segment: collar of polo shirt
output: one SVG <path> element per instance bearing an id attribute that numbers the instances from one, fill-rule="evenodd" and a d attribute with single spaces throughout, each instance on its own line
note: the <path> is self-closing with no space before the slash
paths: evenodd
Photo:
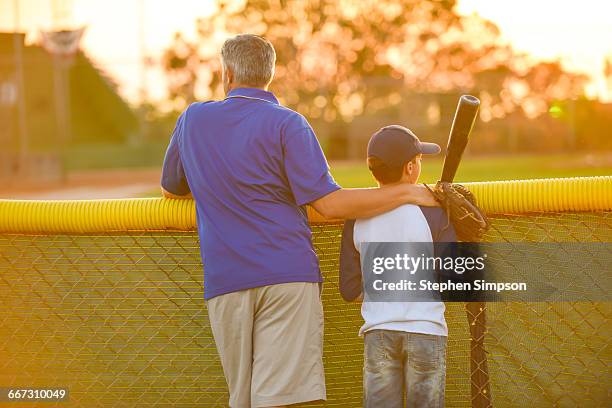
<path id="1" fill-rule="evenodd" d="M 279 104 L 279 102 L 272 92 L 267 91 L 257 88 L 235 88 L 230 91 L 225 99 L 236 98 L 243 98 L 248 99 L 261 100 L 275 104 Z"/>

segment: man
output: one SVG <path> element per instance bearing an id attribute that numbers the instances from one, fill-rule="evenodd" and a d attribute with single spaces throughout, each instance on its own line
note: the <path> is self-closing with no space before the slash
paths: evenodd
<path id="1" fill-rule="evenodd" d="M 228 39 L 221 49 L 223 83 L 227 96 L 224 100 L 191 104 L 178 120 L 165 157 L 161 182 L 164 195 L 171 198 L 195 197 L 202 258 L 205 267 L 204 292 L 211 326 L 229 389 L 231 407 L 276 407 L 326 398 L 322 356 L 323 317 L 319 289 L 321 277 L 304 206 L 309 204 L 327 218 L 367 218 L 407 203 L 435 205 L 433 197 L 423 186 L 401 185 L 370 189 L 342 189 L 331 177 L 326 160 L 312 129 L 303 116 L 281 105 L 267 89 L 273 77 L 276 56 L 273 46 L 262 37 L 245 34 Z"/>

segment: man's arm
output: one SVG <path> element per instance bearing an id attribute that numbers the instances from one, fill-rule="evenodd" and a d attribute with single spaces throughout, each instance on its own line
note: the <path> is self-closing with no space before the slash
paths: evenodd
<path id="1" fill-rule="evenodd" d="M 183 128 L 184 113 L 178 119 L 166 152 L 162 169 L 161 184 L 161 192 L 164 197 L 174 199 L 187 199 L 192 198 L 192 196 L 187 180 L 179 152 L 179 138 L 181 137 Z"/>
<path id="2" fill-rule="evenodd" d="M 314 209 L 326 218 L 337 219 L 346 219 L 369 218 L 391 210 L 403 204 L 413 204 L 432 207 L 439 206 L 432 195 L 423 185 L 403 184 L 399 184 L 377 188 L 368 188 L 340 189 L 332 192 L 310 203 Z"/>
<path id="3" fill-rule="evenodd" d="M 430 206 L 438 205 L 431 194 L 423 185 L 414 185 L 402 184 L 377 188 L 343 189 L 334 181 L 329 171 L 328 164 L 312 128 L 308 124 L 301 116 L 296 116 L 283 135 L 284 169 L 297 206 L 309 204 L 318 212 L 326 218 L 347 219 L 365 218 L 374 216 L 408 203 Z"/>

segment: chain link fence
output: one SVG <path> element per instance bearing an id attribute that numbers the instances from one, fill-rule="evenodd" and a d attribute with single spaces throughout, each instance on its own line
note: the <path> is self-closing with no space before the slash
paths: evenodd
<path id="1" fill-rule="evenodd" d="M 0 386 L 33 387 L 69 387 L 70 402 L 37 404 L 44 407 L 210 407 L 227 405 L 227 390 L 208 323 L 202 287 L 203 278 L 197 234 L 192 231 L 52 235 L 0 234 Z M 446 398 L 447 407 L 511 407 L 520 406 L 599 407 L 608 405 L 611 395 L 610 303 L 584 302 L 474 303 L 448 303 L 446 316 L 449 328 Z M 362 402 L 362 339 L 356 335 L 362 322 L 359 305 L 344 303 L 338 293 L 338 261 L 341 227 L 338 223 L 313 224 L 314 241 L 324 275 L 325 343 L 324 353 L 328 399 L 326 407 L 359 407 Z M 612 242 L 612 212 L 588 212 L 495 216 L 487 242 Z"/>

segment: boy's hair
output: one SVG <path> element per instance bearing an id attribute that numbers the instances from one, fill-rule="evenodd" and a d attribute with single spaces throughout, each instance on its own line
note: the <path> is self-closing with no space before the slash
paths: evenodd
<path id="1" fill-rule="evenodd" d="M 416 156 L 410 160 L 406 162 L 400 166 L 389 166 L 376 156 L 368 156 L 367 161 L 368 167 L 371 172 L 377 181 L 382 184 L 387 184 L 394 183 L 400 180 L 403 174 L 404 168 L 407 163 L 415 160 Z"/>

